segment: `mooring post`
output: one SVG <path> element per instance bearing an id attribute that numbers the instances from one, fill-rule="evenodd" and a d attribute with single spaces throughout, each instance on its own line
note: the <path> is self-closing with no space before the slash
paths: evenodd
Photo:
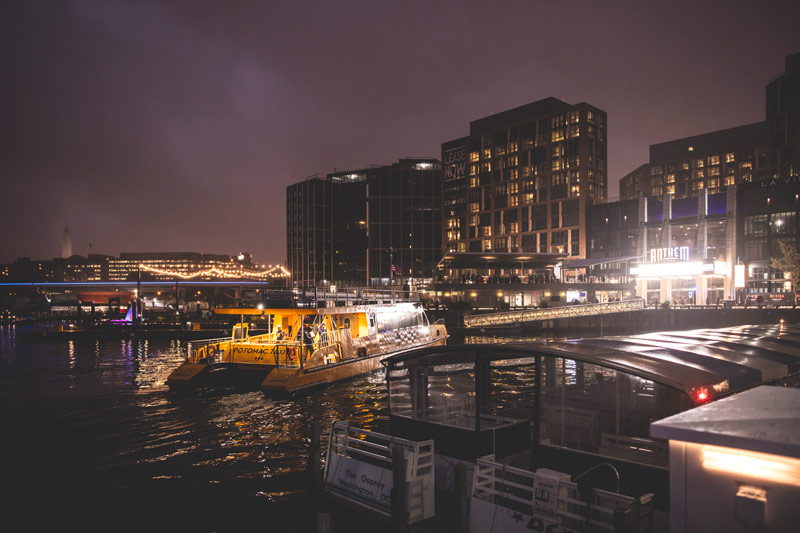
<path id="1" fill-rule="evenodd" d="M 403 531 L 408 521 L 408 514 L 406 510 L 406 475 L 406 466 L 404 454 L 404 448 L 397 446 L 392 449 L 393 487 L 391 491 L 391 510 L 392 522 L 395 526 L 395 530 Z"/>
<path id="2" fill-rule="evenodd" d="M 329 533 L 331 530 L 331 518 L 330 513 L 326 511 L 322 502 L 321 472 L 319 467 L 320 455 L 320 425 L 318 421 L 313 421 L 311 425 L 311 437 L 309 449 L 308 466 L 309 495 L 311 514 L 315 522 L 317 533 Z"/>

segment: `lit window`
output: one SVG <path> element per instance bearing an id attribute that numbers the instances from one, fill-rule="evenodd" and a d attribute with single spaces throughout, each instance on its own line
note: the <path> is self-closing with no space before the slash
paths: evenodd
<path id="1" fill-rule="evenodd" d="M 579 112 L 577 111 L 571 111 L 569 114 L 569 120 L 570 124 L 577 124 L 579 121 Z"/>
<path id="2" fill-rule="evenodd" d="M 477 151 L 472 151 L 474 152 L 470 152 L 470 161 L 473 162 L 477 162 L 479 159 L 479 152 Z"/>

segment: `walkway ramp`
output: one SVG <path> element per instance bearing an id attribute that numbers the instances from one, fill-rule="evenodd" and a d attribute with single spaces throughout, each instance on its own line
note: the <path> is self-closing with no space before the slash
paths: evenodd
<path id="1" fill-rule="evenodd" d="M 644 306 L 644 299 L 633 299 L 604 303 L 576 305 L 569 305 L 558 307 L 539 309 L 530 309 L 475 315 L 464 315 L 464 327 L 487 327 L 510 326 L 533 322 L 579 317 L 602 315 L 642 310 Z"/>

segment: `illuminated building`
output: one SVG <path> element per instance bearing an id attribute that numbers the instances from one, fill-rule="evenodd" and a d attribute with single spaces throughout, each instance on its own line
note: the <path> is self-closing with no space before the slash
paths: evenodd
<path id="1" fill-rule="evenodd" d="M 587 275 L 612 278 L 630 278 L 636 283 L 636 295 L 645 298 L 649 304 L 658 304 L 665 301 L 702 304 L 715 303 L 734 295 L 733 265 L 736 261 L 737 242 L 736 223 L 736 187 L 729 187 L 727 191 L 714 194 L 705 189 L 696 198 L 648 197 L 591 206 L 588 211 L 589 249 L 589 260 L 580 264 L 587 268 L 598 267 L 606 270 L 586 271 Z"/>
<path id="2" fill-rule="evenodd" d="M 722 191 L 729 185 L 773 179 L 789 178 L 800 175 L 800 53 L 785 57 L 785 71 L 771 79 L 766 86 L 766 106 L 765 121 L 651 145 L 649 161 L 620 179 L 620 198 L 624 200 L 642 197 L 671 195 L 677 198 L 695 197 L 704 189 L 713 194 Z"/>
<path id="3" fill-rule="evenodd" d="M 12 264 L 2 267 L 8 274 L 3 278 L 12 282 L 45 282 L 134 281 L 138 279 L 171 281 L 178 279 L 203 281 L 229 279 L 276 281 L 287 277 L 288 273 L 281 265 L 254 265 L 248 253 L 236 256 L 182 252 L 158 252 L 154 253 L 122 253 L 119 258 L 91 253 L 88 258 L 77 255 L 65 258 L 32 262 L 29 258 L 20 258 Z"/>
<path id="4" fill-rule="evenodd" d="M 121 253 L 119 258 L 110 258 L 108 268 L 110 281 L 116 281 L 136 279 L 139 274 L 143 273 L 157 280 L 189 279 L 198 280 L 229 279 L 255 279 L 282 278 L 289 274 L 282 266 L 264 265 L 260 267 L 253 264 L 249 253 L 243 253 L 233 257 L 227 255 L 205 254 L 190 252 L 156 252 L 154 253 Z"/>
<path id="5" fill-rule="evenodd" d="M 572 105 L 551 97 L 473 121 L 468 135 L 442 144 L 442 158 L 444 169 L 443 205 L 443 243 L 445 252 L 554 253 L 579 258 L 586 257 L 585 215 L 587 206 L 605 201 L 607 188 L 606 177 L 606 113 L 586 103 Z"/>
<path id="6" fill-rule="evenodd" d="M 385 284 L 392 278 L 430 278 L 441 255 L 441 164 L 437 159 L 402 159 L 396 164 L 333 173 L 323 177 L 314 177 L 287 187 L 287 242 L 288 264 L 294 284 L 302 286 L 314 286 L 326 284 L 359 286 Z"/>
<path id="7" fill-rule="evenodd" d="M 672 196 L 679 199 L 699 196 L 704 189 L 713 194 L 724 191 L 727 186 L 764 179 L 767 175 L 766 122 L 761 122 L 656 144 L 650 146 L 650 161 L 620 179 L 620 200 L 633 199 L 645 196 L 654 197 Z"/>
<path id="8" fill-rule="evenodd" d="M 782 241 L 789 242 L 800 250 L 800 177 L 792 176 L 747 185 L 740 188 L 737 205 L 738 256 L 742 265 L 745 277 L 740 284 L 746 296 L 756 297 L 760 295 L 765 299 L 784 299 L 790 288 L 790 280 L 785 278 L 785 273 L 770 267 L 770 258 L 779 257 L 781 253 L 778 243 Z"/>
<path id="9" fill-rule="evenodd" d="M 770 267 L 770 259 L 781 255 L 778 242 L 785 241 L 800 247 L 800 177 L 766 180 L 728 187 L 726 191 L 713 194 L 708 190 L 702 190 L 696 198 L 657 197 L 653 196 L 593 206 L 589 208 L 589 264 L 609 266 L 616 262 L 622 264 L 617 275 L 630 275 L 636 282 L 636 294 L 652 305 L 666 301 L 691 304 L 715 304 L 724 299 L 732 299 L 744 303 L 745 296 L 752 299 L 760 295 L 766 300 L 791 300 L 790 281 L 784 273 Z M 629 266 L 629 272 L 625 273 L 625 265 Z"/>

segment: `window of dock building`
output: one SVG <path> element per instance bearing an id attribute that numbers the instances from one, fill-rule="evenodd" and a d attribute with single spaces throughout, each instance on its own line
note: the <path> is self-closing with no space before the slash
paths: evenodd
<path id="1" fill-rule="evenodd" d="M 560 227 L 560 219 L 559 206 L 560 208 L 559 202 L 554 202 L 550 204 L 550 228 L 556 228 Z"/>
<path id="2" fill-rule="evenodd" d="M 795 230 L 795 221 L 797 214 L 794 212 L 779 212 L 772 215 L 771 227 L 770 228 L 772 234 L 783 235 L 793 234 Z"/>
<path id="3" fill-rule="evenodd" d="M 563 202 L 563 207 L 562 211 L 563 217 L 563 226 L 567 227 L 572 226 L 577 226 L 579 223 L 579 211 L 578 207 L 579 205 L 577 200 L 571 200 Z"/>
<path id="4" fill-rule="evenodd" d="M 540 444 L 559 446 L 642 463 L 666 466 L 668 461 L 668 450 L 666 442 L 649 438 L 649 427 L 652 422 L 690 408 L 688 396 L 675 389 L 626 373 L 571 359 L 555 357 L 543 357 L 541 368 Z"/>
<path id="5" fill-rule="evenodd" d="M 551 234 L 551 247 L 550 253 L 566 253 L 567 239 L 567 231 L 556 231 Z"/>
<path id="6" fill-rule="evenodd" d="M 576 229 L 572 229 L 574 230 L 570 230 L 570 251 L 572 255 L 580 255 L 580 245 L 579 236 L 580 230 Z"/>

